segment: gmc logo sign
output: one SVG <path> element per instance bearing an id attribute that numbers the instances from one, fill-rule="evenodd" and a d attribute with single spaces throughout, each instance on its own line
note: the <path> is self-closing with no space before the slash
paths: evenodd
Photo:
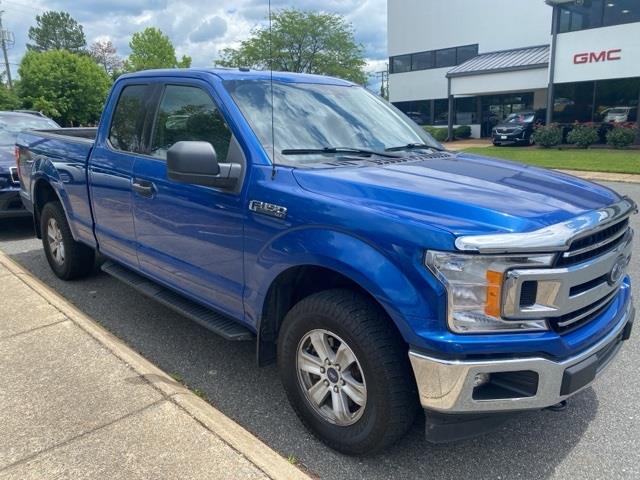
<path id="1" fill-rule="evenodd" d="M 601 62 L 621 60 L 621 49 L 612 49 L 610 50 L 605 50 L 598 52 L 593 52 L 579 53 L 574 55 L 573 59 L 573 63 L 577 64 L 596 63 Z"/>

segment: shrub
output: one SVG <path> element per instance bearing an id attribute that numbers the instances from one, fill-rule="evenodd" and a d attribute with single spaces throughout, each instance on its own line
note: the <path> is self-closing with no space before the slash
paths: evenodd
<path id="1" fill-rule="evenodd" d="M 598 142 L 600 137 L 599 138 L 598 130 L 595 126 L 588 124 L 577 124 L 577 122 L 567 136 L 567 142 L 575 145 L 580 148 L 587 148 L 591 145 Z"/>
<path id="2" fill-rule="evenodd" d="M 607 144 L 617 149 L 625 148 L 633 144 L 637 133 L 637 129 L 629 126 L 616 126 L 609 131 L 606 135 Z"/>
<path id="3" fill-rule="evenodd" d="M 549 125 L 547 126 L 537 126 L 533 133 L 532 137 L 535 143 L 544 148 L 549 148 L 558 145 L 562 142 L 562 129 L 556 125 Z"/>
<path id="4" fill-rule="evenodd" d="M 447 140 L 448 134 L 448 130 L 447 128 L 428 126 L 424 126 L 423 128 L 430 134 L 434 137 L 434 139 L 440 142 Z"/>
<path id="5" fill-rule="evenodd" d="M 471 137 L 471 127 L 467 125 L 461 125 L 456 128 L 454 132 L 454 137 L 458 139 L 466 139 Z"/>

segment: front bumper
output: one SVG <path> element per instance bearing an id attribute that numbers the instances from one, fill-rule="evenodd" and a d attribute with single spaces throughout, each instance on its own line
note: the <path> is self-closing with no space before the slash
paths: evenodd
<path id="1" fill-rule="evenodd" d="M 446 360 L 430 357 L 412 350 L 409 354 L 415 376 L 421 403 L 424 409 L 450 414 L 489 412 L 504 412 L 533 409 L 540 409 L 559 403 L 592 383 L 617 354 L 623 341 L 629 337 L 635 314 L 632 300 L 630 296 L 615 328 L 597 343 L 574 357 L 558 362 L 540 357 L 469 361 Z M 475 387 L 474 382 L 478 374 L 489 374 L 491 380 L 484 386 Z"/>
<path id="2" fill-rule="evenodd" d="M 492 141 L 494 145 L 502 145 L 522 143 L 528 143 L 529 139 L 525 130 L 524 132 L 501 134 L 496 133 L 492 135 Z"/>

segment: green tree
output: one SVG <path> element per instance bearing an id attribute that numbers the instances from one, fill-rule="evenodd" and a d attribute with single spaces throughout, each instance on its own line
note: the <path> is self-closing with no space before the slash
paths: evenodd
<path id="1" fill-rule="evenodd" d="M 18 96 L 15 91 L 15 85 L 13 90 L 8 88 L 5 84 L 0 84 L 0 110 L 10 110 L 19 109 L 22 105 L 20 100 Z"/>
<path id="2" fill-rule="evenodd" d="M 19 67 L 20 83 L 20 93 L 25 108 L 39 110 L 66 126 L 75 126 L 95 123 L 99 118 L 111 81 L 103 68 L 98 65 L 87 55 L 76 54 L 63 50 L 55 50 L 41 53 L 32 51 L 26 53 Z"/>
<path id="3" fill-rule="evenodd" d="M 52 50 L 67 50 L 71 52 L 78 52 L 84 49 L 86 45 L 86 40 L 82 25 L 81 25 L 66 12 L 47 11 L 44 14 L 36 16 L 36 25 L 29 28 L 28 34 L 29 38 L 33 43 L 27 44 L 27 49 L 40 52 Z"/>
<path id="4" fill-rule="evenodd" d="M 131 53 L 125 64 L 125 70 L 130 71 L 134 71 L 163 68 L 188 68 L 191 64 L 191 57 L 183 55 L 180 61 L 176 57 L 175 49 L 169 38 L 160 30 L 150 26 L 143 31 L 134 33 L 130 43 Z"/>
<path id="5" fill-rule="evenodd" d="M 227 48 L 222 51 L 222 58 L 215 64 L 227 67 L 242 67 L 330 75 L 350 80 L 360 84 L 366 83 L 366 76 L 363 69 L 366 63 L 363 56 L 362 46 L 355 42 L 353 28 L 340 15 L 303 11 L 292 8 L 273 13 L 271 32 L 268 27 L 256 28 L 247 40 L 242 41 L 238 49 Z"/>

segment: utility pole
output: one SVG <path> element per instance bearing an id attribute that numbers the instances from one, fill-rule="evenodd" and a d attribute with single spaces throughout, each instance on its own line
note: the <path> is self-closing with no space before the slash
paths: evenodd
<path id="1" fill-rule="evenodd" d="M 381 85 L 380 96 L 386 99 L 388 99 L 388 78 L 389 73 L 388 70 L 388 66 L 387 64 L 387 69 L 382 71 L 374 72 L 376 73 L 376 77 L 380 79 L 381 81 Z"/>
<path id="2" fill-rule="evenodd" d="M 14 33 L 4 29 L 2 25 L 2 15 L 5 11 L 0 11 L 0 45 L 2 49 L 3 53 L 5 66 L 5 70 L 7 77 L 7 83 L 10 90 L 13 86 L 12 83 L 11 72 L 9 63 L 7 50 L 15 45 L 15 39 L 13 34 Z"/>

